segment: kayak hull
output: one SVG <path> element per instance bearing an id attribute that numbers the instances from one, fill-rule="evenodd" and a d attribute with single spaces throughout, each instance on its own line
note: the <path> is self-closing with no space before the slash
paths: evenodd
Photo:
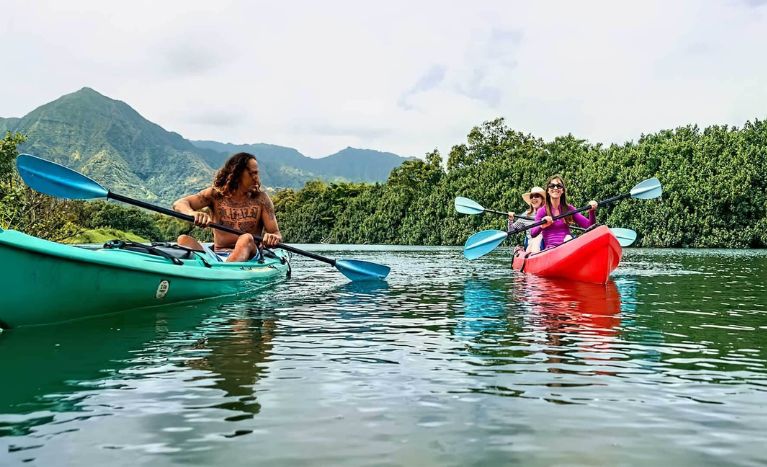
<path id="1" fill-rule="evenodd" d="M 603 284 L 607 282 L 610 274 L 617 268 L 622 256 L 622 250 L 618 241 L 607 226 L 599 226 L 578 237 L 554 248 L 545 250 L 541 252 L 529 255 L 523 251 L 518 251 L 513 258 L 512 269 L 544 277 L 561 278 L 585 282 Z"/>
<path id="2" fill-rule="evenodd" d="M 156 306 L 233 294 L 270 286 L 287 276 L 289 269 L 287 254 L 278 250 L 278 258 L 267 258 L 263 264 L 255 262 L 239 263 L 221 263 L 206 261 L 204 256 L 195 254 L 192 258 L 180 260 L 177 265 L 170 259 L 155 255 L 122 249 L 86 249 L 47 241 L 12 230 L 0 231 L 0 283 L 4 287 L 0 298 L 0 326 L 11 327 L 46 324 L 85 318 L 130 309 Z"/>

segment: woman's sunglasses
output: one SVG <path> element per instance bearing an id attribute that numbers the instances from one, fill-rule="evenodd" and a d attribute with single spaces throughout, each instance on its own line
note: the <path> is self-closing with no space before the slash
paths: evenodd
<path id="1" fill-rule="evenodd" d="M 565 188 L 564 185 L 555 183 L 551 183 L 553 184 L 549 184 L 548 187 L 550 189 L 563 189 Z"/>
<path id="2" fill-rule="evenodd" d="M 543 199 L 543 196 L 539 194 L 532 194 L 528 197 L 531 199 L 537 199 L 535 198 Z"/>

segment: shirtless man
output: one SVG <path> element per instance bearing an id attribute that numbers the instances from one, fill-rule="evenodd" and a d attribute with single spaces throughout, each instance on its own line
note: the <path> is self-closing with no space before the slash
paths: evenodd
<path id="1" fill-rule="evenodd" d="M 240 236 L 214 229 L 214 251 L 218 253 L 228 253 L 227 262 L 247 261 L 257 254 L 257 245 L 253 235 L 262 236 L 262 243 L 268 247 L 273 247 L 282 240 L 271 199 L 260 187 L 258 164 L 254 155 L 247 153 L 238 153 L 229 158 L 215 176 L 213 186 L 205 189 L 196 194 L 185 197 L 173 202 L 173 210 L 194 217 L 195 224 L 201 227 L 205 227 L 215 222 L 247 233 Z M 199 251 L 203 250 L 202 245 L 190 235 L 180 235 L 177 244 Z M 209 207 L 210 214 L 199 210 Z"/>

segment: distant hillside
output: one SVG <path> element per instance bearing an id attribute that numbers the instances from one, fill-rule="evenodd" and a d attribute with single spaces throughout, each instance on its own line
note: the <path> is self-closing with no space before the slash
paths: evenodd
<path id="1" fill-rule="evenodd" d="M 202 159 L 199 149 L 176 133 L 168 132 L 142 117 L 126 103 L 108 98 L 89 88 L 84 88 L 37 108 L 19 120 L 14 129 L 27 135 L 27 142 L 22 145 L 21 150 L 65 165 L 91 176 L 113 191 L 148 200 L 169 200 L 204 187 L 212 177 L 214 170 Z"/>
<path id="2" fill-rule="evenodd" d="M 21 119 L 19 118 L 0 118 L 0 137 L 4 136 L 7 131 L 13 131 Z"/>
<path id="3" fill-rule="evenodd" d="M 245 144 L 241 145 L 220 143 L 212 141 L 190 141 L 198 147 L 227 154 L 238 152 L 250 152 L 257 156 L 260 162 L 269 167 L 274 167 L 280 172 L 281 176 L 302 184 L 311 179 L 349 180 L 371 182 L 382 182 L 386 180 L 391 170 L 400 165 L 407 159 L 392 153 L 363 149 L 358 149 L 349 147 L 332 155 L 320 158 L 310 158 L 291 148 L 267 144 Z"/>
<path id="4" fill-rule="evenodd" d="M 236 145 L 207 141 L 192 142 L 145 119 L 127 104 L 107 97 L 87 87 L 39 107 L 22 118 L 0 118 L 0 131 L 19 131 L 28 137 L 21 150 L 63 164 L 92 177 L 113 191 L 146 200 L 156 200 L 168 203 L 180 196 L 200 190 L 209 184 L 215 172 L 232 152 L 247 151 L 255 153 L 261 163 L 262 182 L 266 187 L 277 188 L 288 187 L 299 188 L 310 179 L 360 181 L 385 181 L 391 170 L 407 160 L 391 153 L 348 148 L 326 158 L 312 159 L 291 148 L 265 144 Z"/>

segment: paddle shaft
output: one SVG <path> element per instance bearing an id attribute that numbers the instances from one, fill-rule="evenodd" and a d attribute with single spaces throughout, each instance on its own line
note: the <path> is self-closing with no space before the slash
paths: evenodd
<path id="1" fill-rule="evenodd" d="M 130 198 L 109 191 L 107 197 L 119 201 L 147 209 L 153 211 L 162 213 L 179 219 L 194 223 L 194 217 L 171 210 L 166 208 Z M 281 243 L 277 243 L 276 247 L 302 255 L 331 265 L 336 267 L 336 261 L 332 259 L 306 251 Z M 207 226 L 216 229 L 237 235 L 243 235 L 245 232 L 220 224 L 212 223 Z M 254 239 L 258 242 L 262 241 L 262 237 L 253 234 Z"/>
<path id="2" fill-rule="evenodd" d="M 486 208 L 479 206 L 476 208 L 481 208 L 483 211 L 506 216 L 509 214 L 506 212 L 504 212 Z M 529 216 L 521 215 L 516 215 L 515 213 L 515 218 L 523 219 L 528 220 L 534 220 L 534 218 Z M 626 195 L 618 195 L 620 196 L 604 201 L 605 202 L 611 202 L 621 198 L 619 197 L 623 197 Z M 584 231 L 587 230 L 577 226 L 569 226 L 576 230 Z"/>
<path id="3" fill-rule="evenodd" d="M 602 206 L 632 196 L 630 193 L 615 196 L 598 202 L 597 205 Z M 588 205 L 578 209 L 555 216 L 552 217 L 552 222 L 562 218 L 578 213 L 585 211 L 592 207 Z M 524 227 L 526 228 L 510 233 L 516 233 L 546 224 L 546 221 L 543 220 Z"/>
<path id="4" fill-rule="evenodd" d="M 528 220 L 534 220 L 534 218 L 528 216 L 520 215 L 516 215 L 515 213 L 515 218 L 523 219 Z M 489 209 L 485 209 L 485 211 L 504 215 L 508 215 L 508 213 L 493 210 Z M 583 231 L 587 230 L 579 226 L 573 225 L 569 227 L 575 230 Z"/>

